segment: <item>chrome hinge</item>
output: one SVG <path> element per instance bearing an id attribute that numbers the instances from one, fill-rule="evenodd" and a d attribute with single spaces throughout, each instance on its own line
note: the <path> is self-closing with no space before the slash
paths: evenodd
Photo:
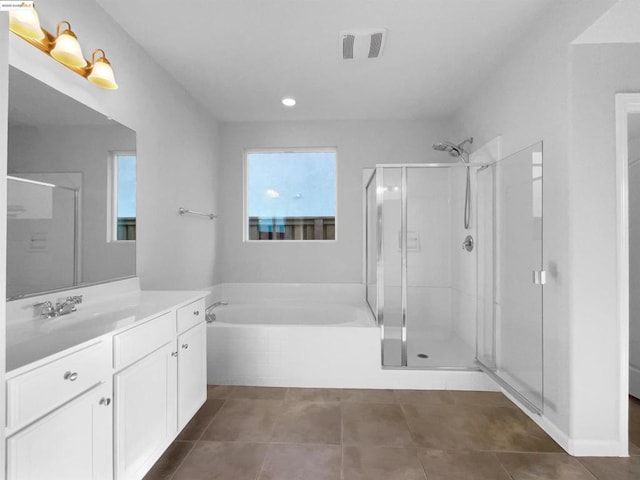
<path id="1" fill-rule="evenodd" d="M 545 285 L 546 283 L 546 271 L 542 270 L 538 271 L 539 270 L 533 270 L 533 283 L 536 285 Z"/>

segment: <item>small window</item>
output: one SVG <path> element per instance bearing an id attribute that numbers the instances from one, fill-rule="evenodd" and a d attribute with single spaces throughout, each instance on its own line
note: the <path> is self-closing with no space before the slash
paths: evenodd
<path id="1" fill-rule="evenodd" d="M 136 155 L 133 153 L 121 153 L 113 153 L 111 178 L 112 186 L 111 191 L 112 203 L 111 228 L 112 236 L 111 240 L 116 241 L 132 241 L 136 240 Z"/>
<path id="2" fill-rule="evenodd" d="M 251 151 L 246 153 L 246 191 L 245 240 L 253 241 L 274 240 L 336 240 L 336 151 L 325 149 L 306 149 L 293 151 Z"/>

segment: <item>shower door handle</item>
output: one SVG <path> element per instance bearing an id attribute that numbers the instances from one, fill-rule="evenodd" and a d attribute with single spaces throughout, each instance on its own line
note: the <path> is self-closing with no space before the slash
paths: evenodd
<path id="1" fill-rule="evenodd" d="M 542 270 L 534 270 L 532 271 L 533 275 L 533 283 L 536 285 L 545 285 L 546 283 L 546 271 Z"/>

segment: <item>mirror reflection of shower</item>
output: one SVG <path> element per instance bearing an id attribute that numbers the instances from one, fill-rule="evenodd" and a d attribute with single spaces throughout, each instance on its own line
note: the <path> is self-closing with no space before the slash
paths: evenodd
<path id="1" fill-rule="evenodd" d="M 464 149 L 464 145 L 473 143 L 473 137 L 469 137 L 457 145 L 448 141 L 444 141 L 439 143 L 433 144 L 433 149 L 435 150 L 448 152 L 450 156 L 455 157 L 465 165 L 469 164 L 469 153 Z M 471 207 L 470 202 L 471 200 L 470 169 L 467 165 L 466 171 L 466 186 L 465 195 L 464 218 L 464 228 L 468 230 L 470 223 L 470 213 Z"/>

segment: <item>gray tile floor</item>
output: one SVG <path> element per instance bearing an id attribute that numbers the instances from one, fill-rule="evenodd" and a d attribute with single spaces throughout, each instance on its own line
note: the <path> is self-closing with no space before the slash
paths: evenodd
<path id="1" fill-rule="evenodd" d="M 325 389 L 209 386 L 207 402 L 150 471 L 144 480 L 500 480 L 640 480 L 640 401 L 630 399 L 630 426 L 631 458 L 575 458 L 568 455 L 542 430 L 500 393 L 481 392 Z"/>

